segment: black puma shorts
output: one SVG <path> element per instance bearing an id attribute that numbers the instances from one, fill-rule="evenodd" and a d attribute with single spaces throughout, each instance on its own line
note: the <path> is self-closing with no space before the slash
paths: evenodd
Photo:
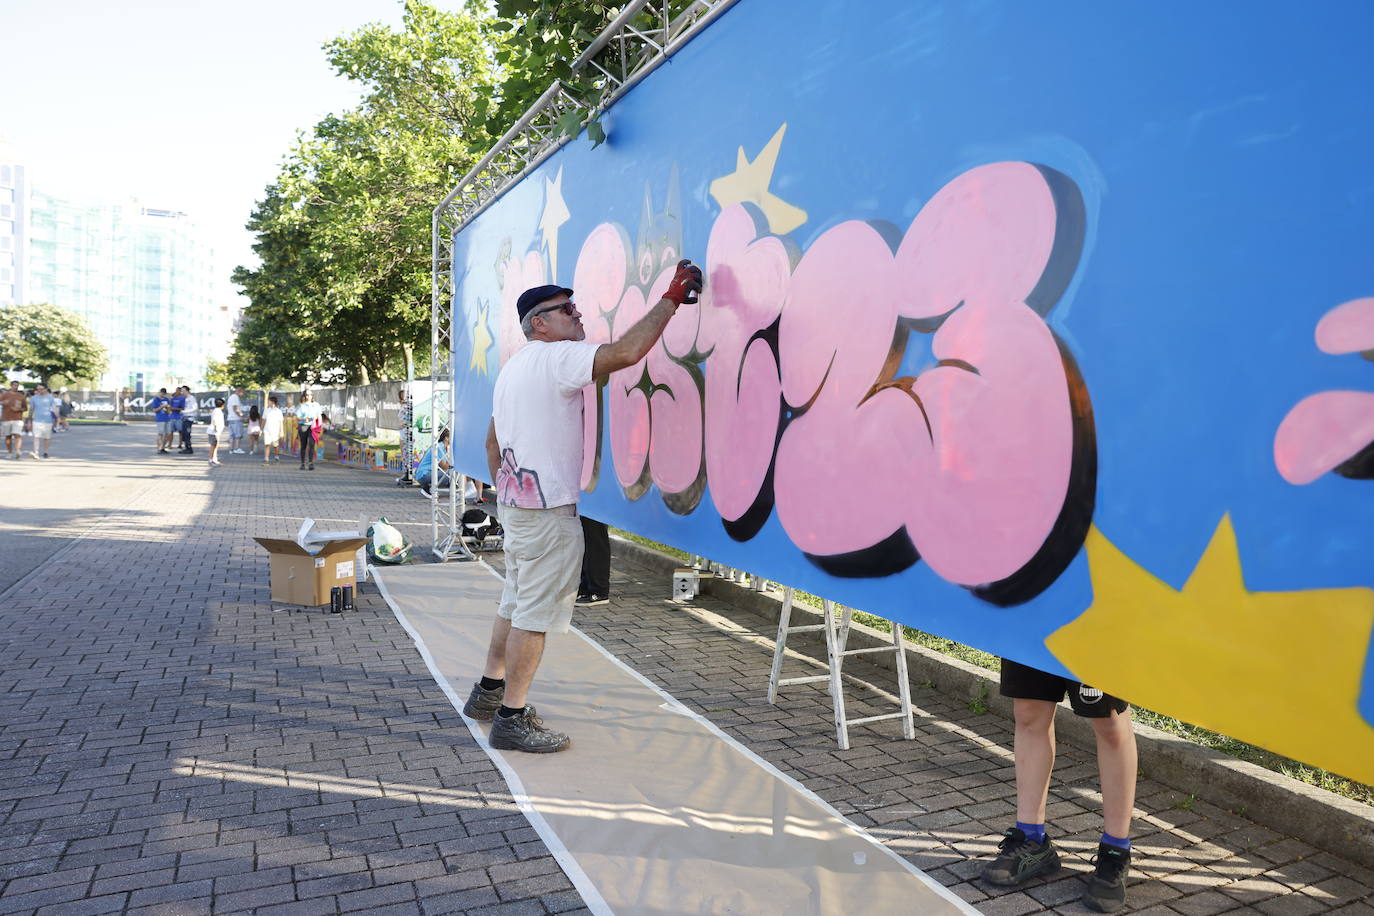
<path id="1" fill-rule="evenodd" d="M 1058 703 L 1068 694 L 1074 714 L 1086 718 L 1109 718 L 1112 712 L 1124 713 L 1130 705 L 1125 701 L 1073 680 L 1026 666 L 1004 658 L 1001 662 L 999 694 L 1012 698 L 1041 700 Z"/>

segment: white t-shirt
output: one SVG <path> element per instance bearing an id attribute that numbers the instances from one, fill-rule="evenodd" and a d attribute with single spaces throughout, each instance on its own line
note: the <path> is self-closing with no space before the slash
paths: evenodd
<path id="1" fill-rule="evenodd" d="M 500 504 L 525 508 L 553 508 L 579 502 L 583 444 L 583 401 L 581 389 L 592 382 L 592 369 L 598 344 L 574 341 L 547 342 L 531 341 L 507 361 L 500 371 L 493 394 L 493 414 L 497 441 L 502 451 L 496 486 Z"/>
<path id="2" fill-rule="evenodd" d="M 225 424 L 224 409 L 216 406 L 212 411 L 210 425 L 208 432 L 217 436 L 223 435 L 225 429 Z"/>
<path id="3" fill-rule="evenodd" d="M 268 406 L 263 416 L 263 426 L 266 439 L 280 439 L 283 427 L 283 411 L 277 406 Z"/>
<path id="4" fill-rule="evenodd" d="M 198 411 L 198 401 L 193 395 L 189 394 L 185 398 L 185 402 L 183 410 L 183 417 L 189 419 L 193 419 Z"/>
<path id="5" fill-rule="evenodd" d="M 227 401 L 227 409 L 228 419 L 233 420 L 237 420 L 241 418 L 242 414 L 242 402 L 237 393 L 231 393 Z"/>

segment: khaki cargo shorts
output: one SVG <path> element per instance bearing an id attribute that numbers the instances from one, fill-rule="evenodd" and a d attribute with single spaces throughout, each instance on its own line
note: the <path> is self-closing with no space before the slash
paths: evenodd
<path id="1" fill-rule="evenodd" d="M 580 576 L 584 545 L 581 523 L 574 504 L 550 509 L 530 509 L 502 506 L 499 511 L 504 534 L 506 577 L 498 614 L 511 621 L 512 627 L 533 632 L 565 633 L 569 630 Z"/>

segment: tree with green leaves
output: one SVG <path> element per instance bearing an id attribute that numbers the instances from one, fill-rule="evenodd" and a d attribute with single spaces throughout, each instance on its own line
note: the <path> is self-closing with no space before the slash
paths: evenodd
<path id="1" fill-rule="evenodd" d="M 47 386 L 53 377 L 59 375 L 67 379 L 98 379 L 108 365 L 107 350 L 81 316 L 61 307 L 47 304 L 29 304 L 0 308 L 0 368 L 10 371 L 20 371 L 36 376 Z"/>
<path id="2" fill-rule="evenodd" d="M 228 367 L 235 376 L 249 383 L 279 378 L 305 383 L 325 381 L 364 383 L 402 374 L 416 351 L 428 352 L 430 286 L 430 211 L 473 163 L 467 140 L 471 132 L 482 133 L 475 99 L 489 90 L 494 78 L 486 20 L 473 14 L 443 12 L 416 0 L 408 0 L 401 30 L 371 24 L 324 46 L 330 64 L 341 75 L 366 87 L 358 108 L 327 117 L 299 141 L 247 224 L 257 235 L 258 268 L 237 268 L 233 279 L 250 298 Z"/>
<path id="3" fill-rule="evenodd" d="M 582 108 L 564 115 L 558 125 L 564 135 L 575 136 L 585 128 L 594 148 L 606 139 L 599 121 L 602 98 L 607 86 L 602 73 L 590 65 L 575 70 L 573 65 L 598 36 L 618 17 L 628 4 L 599 3 L 582 0 L 494 0 L 494 59 L 502 69 L 500 82 L 488 103 L 478 102 L 486 115 L 486 132 L 492 137 L 501 137 L 557 78 Z M 636 14 L 628 24 L 643 31 L 657 26 L 662 7 L 666 5 L 669 19 L 677 17 L 694 5 L 694 0 L 657 0 Z M 606 53 L 617 53 L 612 47 Z"/>
<path id="4" fill-rule="evenodd" d="M 409 361 L 429 357 L 430 211 L 558 77 L 584 107 L 564 115 L 559 127 L 570 137 L 585 128 L 594 145 L 605 138 L 596 119 L 605 85 L 595 67 L 572 68 L 577 56 L 618 16 L 624 5 L 553 0 L 469 0 L 463 12 L 443 12 L 419 0 L 407 0 L 400 30 L 372 24 L 325 44 L 326 58 L 338 74 L 365 87 L 358 107 L 326 118 L 299 139 L 247 225 L 257 236 L 258 267 L 239 267 L 232 277 L 250 299 L 227 369 L 234 378 L 250 385 L 272 381 L 365 383 L 402 375 Z M 690 0 L 671 0 L 670 16 L 690 7 Z M 653 11 L 638 14 L 637 25 L 651 25 Z"/>
<path id="5" fill-rule="evenodd" d="M 216 389 L 233 387 L 235 383 L 234 377 L 230 372 L 227 362 L 223 360 L 209 359 L 204 370 L 204 379 L 209 388 Z"/>

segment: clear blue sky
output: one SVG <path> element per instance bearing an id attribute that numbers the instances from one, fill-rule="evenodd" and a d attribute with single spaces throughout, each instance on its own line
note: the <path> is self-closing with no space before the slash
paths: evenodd
<path id="1" fill-rule="evenodd" d="M 356 87 L 331 72 L 319 47 L 330 38 L 374 21 L 400 25 L 401 0 L 181 0 L 108 2 L 104 0 L 5 0 L 0 6 L 0 135 L 29 166 L 32 181 L 60 193 L 93 194 L 116 199 L 134 195 L 150 206 L 184 210 L 206 229 L 225 277 L 234 265 L 252 261 L 251 236 L 241 227 L 300 129 L 307 129 L 328 112 L 350 107 L 359 99 Z M 439 4 L 457 9 L 458 0 Z"/>

